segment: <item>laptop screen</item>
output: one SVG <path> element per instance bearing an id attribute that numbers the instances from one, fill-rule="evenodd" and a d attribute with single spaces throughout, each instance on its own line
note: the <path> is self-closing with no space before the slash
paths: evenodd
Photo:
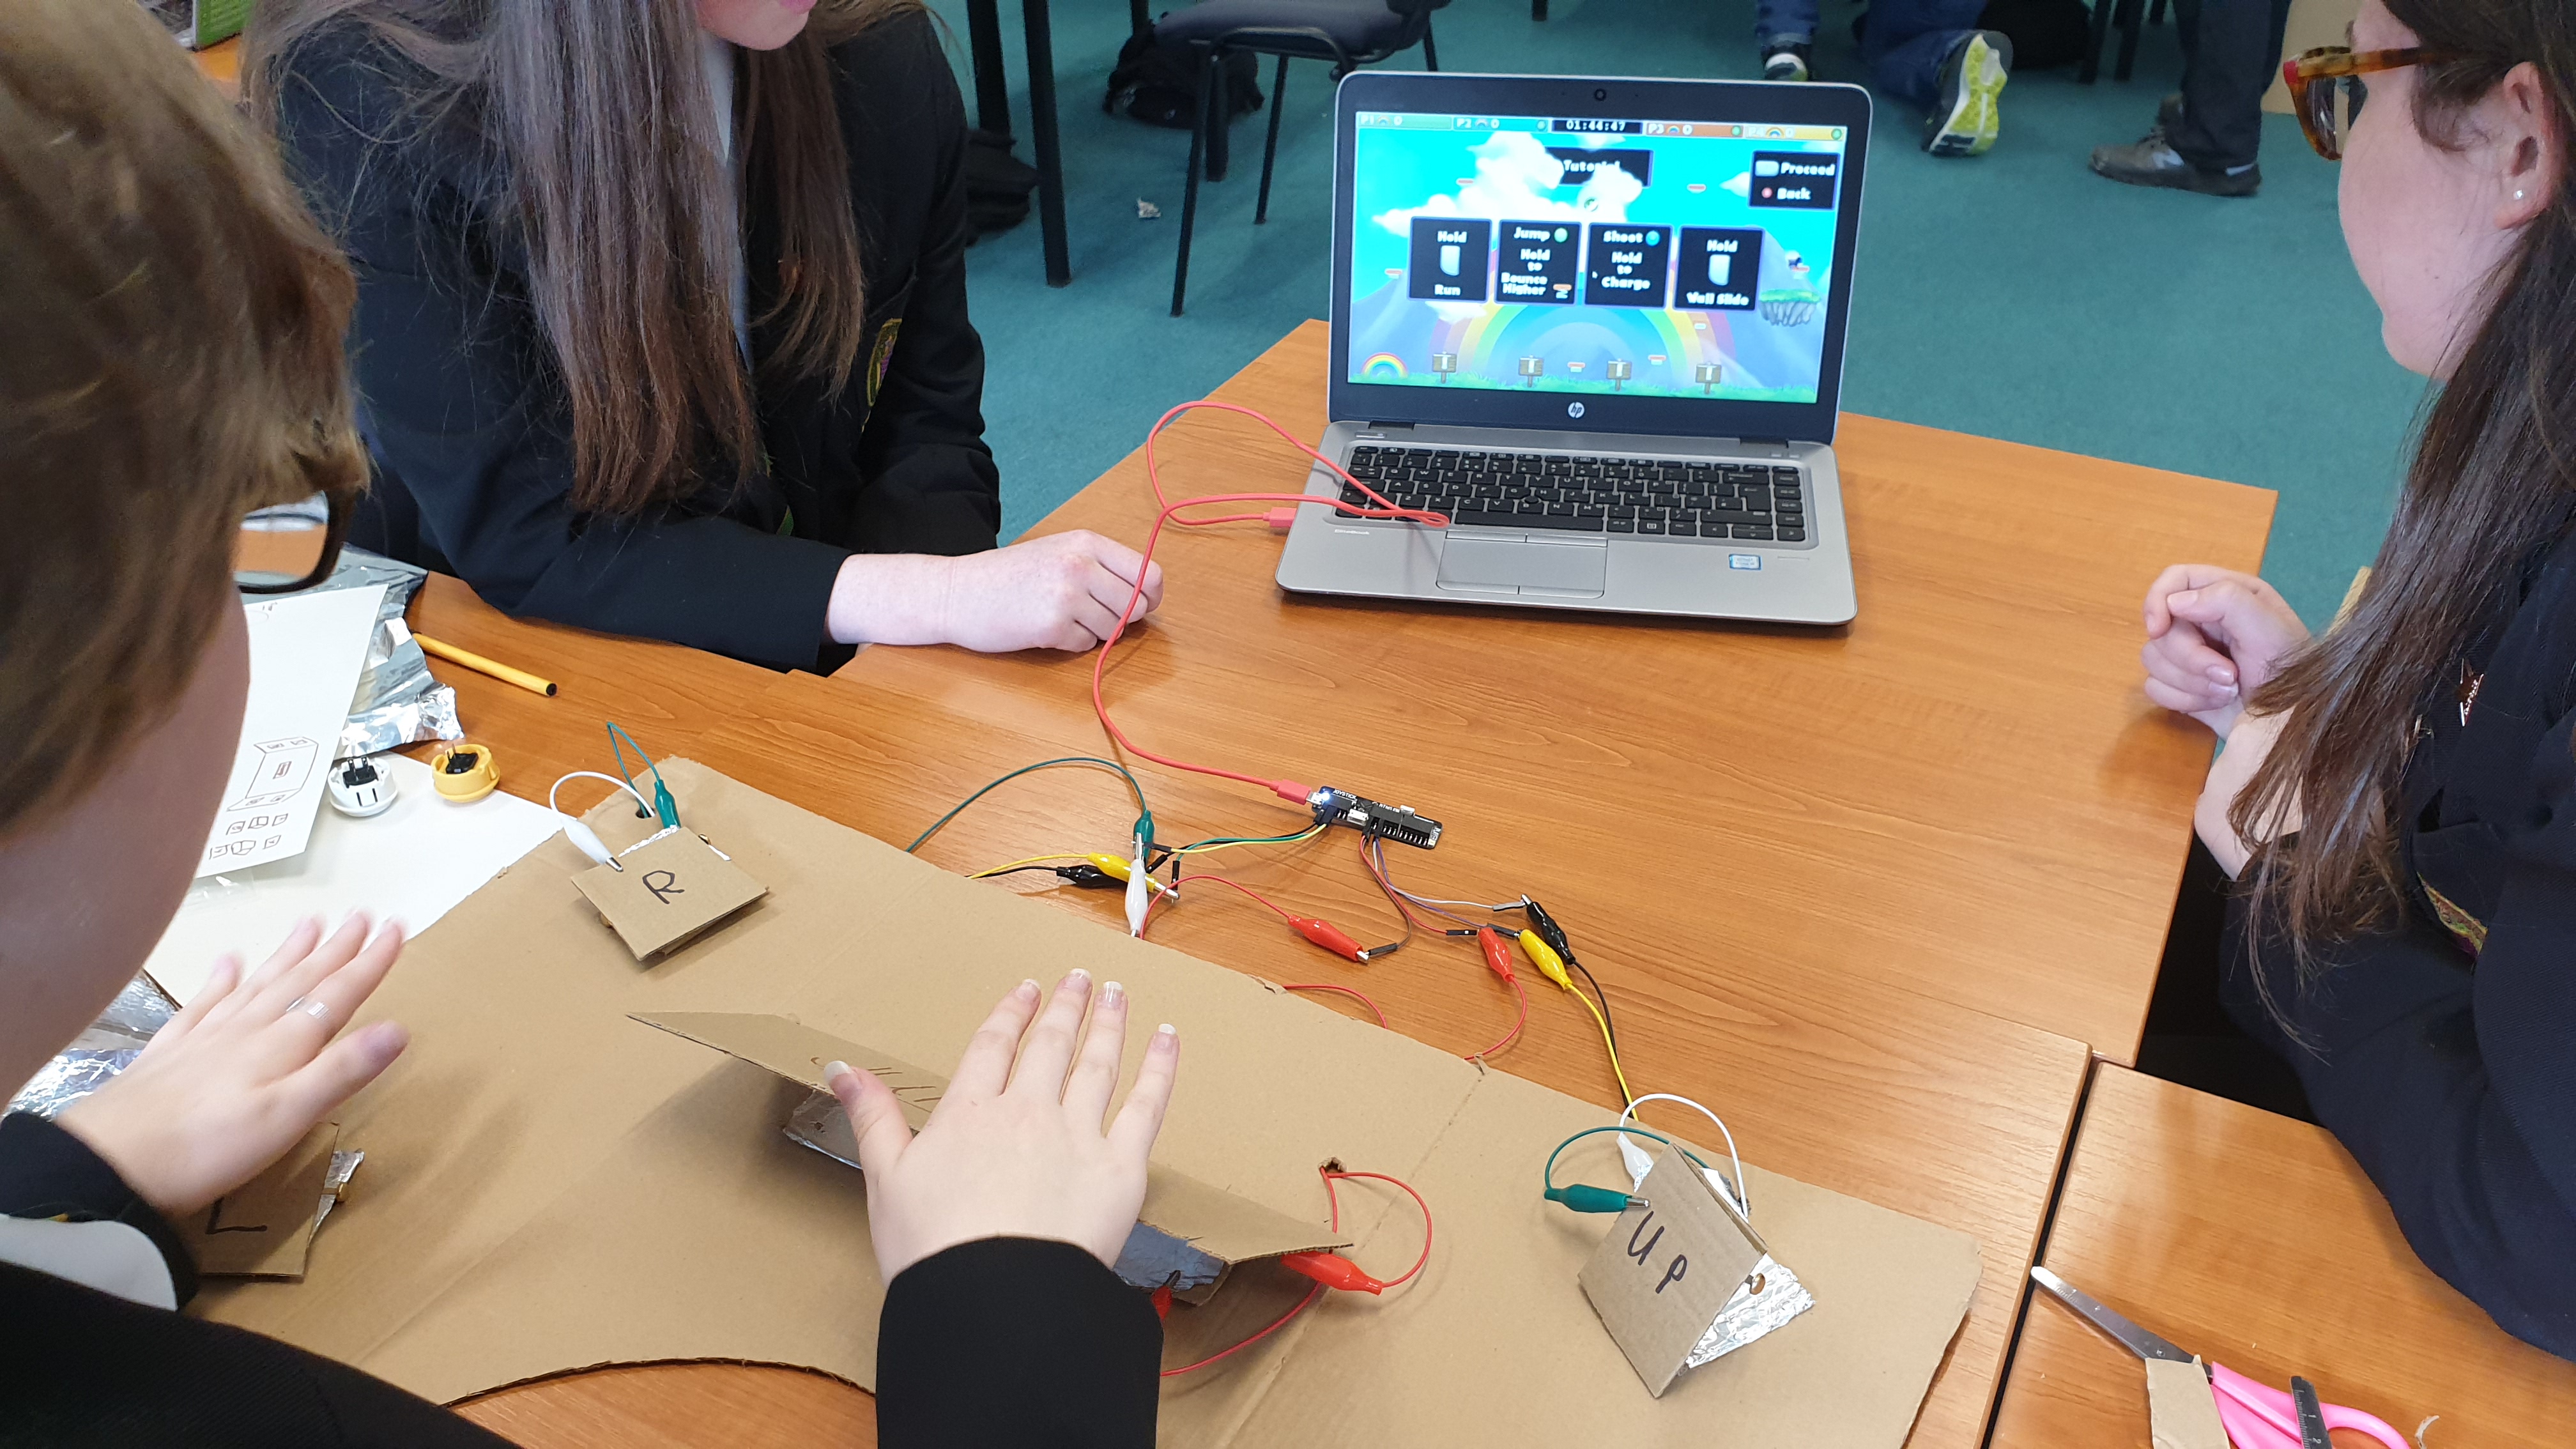
<path id="1" fill-rule="evenodd" d="M 1348 384 L 1814 405 L 1827 363 L 1828 319 L 1849 128 L 1841 125 L 1358 110 L 1349 137 Z"/>

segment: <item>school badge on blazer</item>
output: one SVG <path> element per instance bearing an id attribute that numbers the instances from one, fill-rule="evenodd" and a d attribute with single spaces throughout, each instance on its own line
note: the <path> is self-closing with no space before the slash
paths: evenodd
<path id="1" fill-rule="evenodd" d="M 897 344 L 903 319 L 896 317 L 882 324 L 873 345 L 868 366 L 866 395 L 869 406 L 874 407 Z"/>

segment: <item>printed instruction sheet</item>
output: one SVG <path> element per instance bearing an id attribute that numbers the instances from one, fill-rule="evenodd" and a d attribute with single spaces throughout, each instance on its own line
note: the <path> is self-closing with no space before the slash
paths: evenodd
<path id="1" fill-rule="evenodd" d="M 244 602 L 249 634 L 250 678 L 246 715 L 234 768 L 196 875 L 202 877 L 293 856 L 304 850 L 322 803 L 327 774 L 375 628 L 384 589 L 375 586 Z"/>

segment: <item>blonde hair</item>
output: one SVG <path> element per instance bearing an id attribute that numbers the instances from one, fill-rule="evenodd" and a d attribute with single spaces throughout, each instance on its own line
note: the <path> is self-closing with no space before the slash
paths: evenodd
<path id="1" fill-rule="evenodd" d="M 131 0 L 8 0 L 0 6 L 0 312 L 11 334 L 0 358 L 0 837 L 14 833 L 91 786 L 131 737 L 169 717 L 221 617 L 241 517 L 253 508 L 362 487 L 366 462 L 355 433 L 341 347 L 355 284 L 262 143 Z"/>

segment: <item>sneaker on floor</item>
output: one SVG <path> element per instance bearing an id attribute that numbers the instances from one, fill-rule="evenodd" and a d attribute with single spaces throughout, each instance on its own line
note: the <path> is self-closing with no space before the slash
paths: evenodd
<path id="1" fill-rule="evenodd" d="M 1999 97 L 2008 82 L 2012 53 L 2010 40 L 1995 30 L 1972 32 L 1952 53 L 1941 70 L 1939 105 L 1926 122 L 1923 149 L 1936 156 L 1978 156 L 1991 148 L 2000 133 Z"/>
<path id="2" fill-rule="evenodd" d="M 1812 44 L 1809 39 L 1797 37 L 1775 37 L 1758 48 L 1763 62 L 1763 80 L 1775 82 L 1803 82 L 1812 78 Z"/>
<path id="3" fill-rule="evenodd" d="M 2224 197 L 2246 197 L 2256 194 L 2261 183 L 2260 167 L 2250 165 L 2240 172 L 2199 167 L 2182 158 L 2158 133 L 2133 144 L 2096 147 L 2089 163 L 2095 173 L 2126 184 L 2177 189 Z"/>

